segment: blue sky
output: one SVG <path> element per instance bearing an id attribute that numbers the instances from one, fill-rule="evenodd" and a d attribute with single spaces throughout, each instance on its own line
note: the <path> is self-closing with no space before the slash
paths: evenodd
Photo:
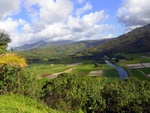
<path id="1" fill-rule="evenodd" d="M 81 40 L 88 40 L 108 38 L 116 37 L 129 31 L 133 29 L 150 23 L 150 10 L 149 6 L 150 4 L 150 0 L 0 0 L 0 29 L 3 29 L 9 32 L 11 37 L 12 41 L 9 45 L 9 47 L 13 47 L 20 46 L 24 44 L 36 42 L 42 40 L 47 41 L 68 40 L 72 40 L 76 41 Z"/>

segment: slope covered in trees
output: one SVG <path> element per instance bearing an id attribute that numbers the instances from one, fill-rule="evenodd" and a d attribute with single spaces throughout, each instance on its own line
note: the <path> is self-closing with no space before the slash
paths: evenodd
<path id="1" fill-rule="evenodd" d="M 148 25 L 147 25 L 143 27 L 137 28 L 132 31 L 127 33 L 127 34 L 122 35 L 114 39 L 102 44 L 92 48 L 88 49 L 84 51 L 84 54 L 91 53 L 94 55 L 96 55 L 103 56 L 101 55 L 117 52 L 133 53 L 138 52 L 149 52 L 150 50 L 150 24 Z"/>
<path id="2" fill-rule="evenodd" d="M 42 59 L 47 58 L 47 59 L 51 58 L 55 58 L 53 57 L 57 58 L 61 56 L 61 58 L 62 58 L 68 55 L 71 55 L 84 50 L 87 48 L 88 48 L 104 43 L 108 41 L 109 40 L 111 39 L 105 39 L 103 40 L 98 40 L 82 41 L 78 42 L 69 44 L 61 45 L 47 45 L 41 48 L 34 49 L 32 50 L 24 51 L 20 52 L 21 55 L 28 59 Z"/>

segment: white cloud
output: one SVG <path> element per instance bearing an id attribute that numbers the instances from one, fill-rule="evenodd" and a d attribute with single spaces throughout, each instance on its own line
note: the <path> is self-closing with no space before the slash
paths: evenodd
<path id="1" fill-rule="evenodd" d="M 88 10 L 92 9 L 92 5 L 90 3 L 86 3 L 82 8 L 77 9 L 77 11 L 75 12 L 77 16 L 79 16 Z"/>
<path id="2" fill-rule="evenodd" d="M 52 24 L 54 22 L 58 22 L 63 20 L 67 18 L 68 15 L 72 13 L 73 9 L 73 3 L 69 0 L 55 0 L 57 1 L 51 0 L 27 0 L 25 7 L 31 14 L 31 15 L 36 14 L 34 17 L 36 16 L 39 17 L 39 20 L 45 22 L 47 24 Z"/>
<path id="3" fill-rule="evenodd" d="M 55 0 L 57 1 L 51 0 L 27 0 L 22 2 L 22 6 L 24 6 L 26 12 L 29 16 L 30 21 L 26 20 L 22 18 L 17 18 L 16 20 L 11 17 L 5 17 L 5 20 L 0 21 L 0 26 L 1 28 L 6 30 L 10 33 L 12 41 L 13 42 L 9 44 L 10 47 L 19 46 L 28 43 L 32 43 L 41 40 L 47 41 L 62 40 L 73 40 L 94 39 L 98 39 L 108 37 L 112 36 L 104 33 L 112 30 L 113 26 L 106 24 L 100 24 L 100 22 L 102 22 L 108 18 L 108 15 L 106 15 L 104 10 L 88 13 L 87 12 L 87 11 L 92 9 L 92 5 L 86 2 L 84 6 L 80 8 L 75 10 L 73 2 L 70 0 Z"/>
<path id="4" fill-rule="evenodd" d="M 18 24 L 17 20 L 15 20 L 12 18 L 7 18 L 6 20 L 0 21 L 0 28 L 5 30 L 9 32 L 12 32 L 17 29 Z"/>
<path id="5" fill-rule="evenodd" d="M 87 14 L 89 15 L 84 15 L 82 19 L 82 22 L 87 25 L 90 26 L 94 25 L 101 21 L 102 20 L 104 20 L 108 18 L 108 15 L 104 15 L 104 11 L 102 9 L 101 11 L 93 13 Z"/>
<path id="6" fill-rule="evenodd" d="M 14 14 L 17 10 L 18 12 L 18 10 L 20 6 L 20 0 L 0 0 L 0 20 L 5 18 L 7 16 L 12 15 L 13 12 Z"/>
<path id="7" fill-rule="evenodd" d="M 121 8 L 120 7 L 117 14 L 118 18 L 118 21 L 121 23 L 125 24 L 125 25 L 127 29 L 128 30 L 133 29 L 133 28 L 148 24 L 150 23 L 150 0 L 125 0 L 122 5 Z"/>
<path id="8" fill-rule="evenodd" d="M 33 30 L 28 22 L 27 24 L 25 24 L 22 28 L 23 32 L 25 33 L 29 33 L 33 32 Z"/>

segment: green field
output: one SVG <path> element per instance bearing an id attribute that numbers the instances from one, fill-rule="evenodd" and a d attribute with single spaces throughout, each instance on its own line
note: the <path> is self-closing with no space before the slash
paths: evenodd
<path id="1" fill-rule="evenodd" d="M 150 68 L 141 68 L 140 70 L 146 74 L 150 74 Z"/>
<path id="2" fill-rule="evenodd" d="M 26 68 L 26 70 L 34 72 L 35 74 L 39 76 L 45 74 L 52 75 L 50 74 L 61 73 L 59 72 L 63 73 L 63 72 L 72 68 L 73 70 L 70 72 L 68 73 L 75 74 L 88 75 L 91 71 L 102 70 L 103 70 L 102 76 L 107 79 L 105 80 L 108 82 L 115 80 L 120 80 L 120 78 L 118 72 L 112 67 L 105 64 L 101 64 L 103 65 L 100 67 L 95 67 L 94 62 L 96 61 L 92 60 L 78 60 L 64 59 L 64 60 L 52 62 L 45 62 L 41 63 L 31 64 Z M 150 55 L 148 54 L 143 54 L 139 53 L 135 54 L 126 54 L 124 53 L 120 55 L 122 55 L 126 57 L 127 59 L 123 61 L 120 61 L 116 63 L 112 60 L 111 62 L 113 62 L 117 65 L 124 68 L 127 72 L 129 76 L 134 76 L 142 80 L 147 80 L 148 78 L 146 77 L 141 73 L 135 70 L 132 70 L 126 66 L 126 64 L 139 63 L 145 63 L 150 62 Z M 150 74 L 150 68 L 142 68 L 144 69 L 139 69 L 146 74 Z M 78 63 L 76 62 L 80 62 L 83 63 L 75 66 L 66 66 L 69 64 L 74 63 Z M 121 54 L 117 54 L 115 55 L 119 55 Z M 51 65 L 52 64 L 54 65 Z"/>
<path id="3" fill-rule="evenodd" d="M 36 72 L 35 73 L 36 75 L 49 74 L 57 73 L 60 72 L 64 71 L 68 69 L 70 69 L 70 67 L 65 66 L 67 65 L 61 64 L 54 64 L 54 66 L 50 66 L 50 64 L 33 64 L 29 65 L 26 69 L 28 71 Z"/>
<path id="4" fill-rule="evenodd" d="M 150 81 L 150 78 L 148 78 L 142 73 L 136 69 L 133 69 L 132 72 L 134 75 L 136 77 L 141 80 L 145 80 Z"/>
<path id="5" fill-rule="evenodd" d="M 87 75 L 92 71 L 104 70 L 103 71 L 103 72 L 101 76 L 103 76 L 104 73 L 104 78 L 106 78 L 106 82 L 110 82 L 116 80 L 120 80 L 118 72 L 112 67 L 106 64 L 102 64 L 102 66 L 100 67 L 95 67 L 94 63 L 91 61 L 83 61 L 83 63 L 75 66 L 67 66 L 67 64 L 55 64 L 52 66 L 49 64 L 32 64 L 27 67 L 26 70 L 34 72 L 35 74 L 39 76 L 39 75 L 46 74 L 52 74 L 60 72 L 63 72 L 69 69 L 73 68 L 73 71 L 72 71 L 68 73 L 74 74 Z"/>
<path id="6" fill-rule="evenodd" d="M 54 64 L 52 67 L 51 64 L 32 64 L 27 67 L 26 70 L 29 71 L 35 72 L 36 75 L 48 74 L 52 74 L 62 72 L 72 68 L 73 68 L 75 69 L 71 72 L 69 73 L 76 73 L 88 75 L 90 71 L 97 70 L 102 70 L 102 67 L 95 67 L 93 63 L 91 62 L 87 62 L 83 61 L 83 63 L 76 66 L 67 66 L 67 64 Z"/>

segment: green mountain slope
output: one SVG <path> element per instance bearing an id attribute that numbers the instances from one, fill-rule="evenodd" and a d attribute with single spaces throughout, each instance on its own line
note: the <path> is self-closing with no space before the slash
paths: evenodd
<path id="1" fill-rule="evenodd" d="M 107 42 L 92 48 L 88 49 L 83 52 L 83 54 L 88 54 L 86 53 L 90 54 L 89 53 L 98 56 L 96 55 L 101 56 L 107 54 L 113 53 L 116 52 L 135 53 L 133 52 L 150 52 L 150 24 L 148 25 L 147 25 L 143 27 L 137 28 L 132 31 L 127 33 L 127 34 L 122 35 Z"/>
<path id="2" fill-rule="evenodd" d="M 73 43 L 73 41 L 67 40 L 63 40 L 50 42 L 46 42 L 41 40 L 42 41 L 34 42 L 36 43 L 26 44 L 22 46 L 16 47 L 15 46 L 14 51 L 22 51 L 35 49 L 49 46 L 56 45 L 63 45 L 71 43 Z"/>
<path id="3" fill-rule="evenodd" d="M 71 55 L 84 50 L 91 47 L 107 42 L 107 41 L 111 39 L 104 39 L 102 40 L 98 40 L 82 41 L 78 42 L 64 45 L 47 45 L 41 48 L 39 48 L 31 50 L 24 51 L 20 52 L 21 55 L 28 59 L 45 59 L 45 58 L 47 59 L 56 58 L 54 59 L 58 58 L 62 58 L 68 55 Z"/>

